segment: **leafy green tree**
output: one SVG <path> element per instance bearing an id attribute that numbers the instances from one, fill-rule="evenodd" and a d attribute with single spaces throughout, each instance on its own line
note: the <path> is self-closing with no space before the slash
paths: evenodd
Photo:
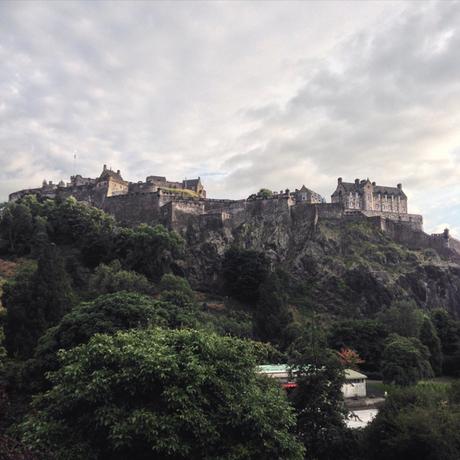
<path id="1" fill-rule="evenodd" d="M 375 373 L 379 372 L 384 346 L 384 342 L 388 335 L 387 331 L 383 324 L 375 320 L 345 320 L 335 322 L 330 329 L 328 336 L 328 343 L 331 348 L 337 350 L 344 348 L 351 348 L 357 351 L 364 361 L 360 366 L 363 371 Z"/>
<path id="2" fill-rule="evenodd" d="M 22 255 L 27 254 L 30 250 L 30 244 L 33 231 L 33 218 L 29 207 L 21 203 L 9 203 L 2 212 L 0 223 L 0 235 L 8 242 L 9 252 L 10 252 L 16 255 Z"/>
<path id="3" fill-rule="evenodd" d="M 262 252 L 232 247 L 225 254 L 222 267 L 223 268 L 224 290 L 231 296 L 241 301 L 246 302 L 256 303 L 259 297 L 259 287 L 264 282 L 268 275 L 269 271 L 269 266 L 267 258 Z"/>
<path id="4" fill-rule="evenodd" d="M 46 329 L 56 324 L 65 313 L 69 311 L 75 302 L 75 298 L 69 277 L 64 267 L 64 263 L 55 245 L 51 244 L 46 246 L 38 262 L 36 271 L 32 271 L 30 267 L 22 270 L 14 280 L 5 284 L 4 303 L 7 310 L 7 317 L 5 330 L 7 349 L 11 354 L 26 358 L 31 356 L 38 339 Z"/>
<path id="5" fill-rule="evenodd" d="M 85 459 L 145 459 L 156 458 L 180 460 L 208 459 L 302 459 L 302 448 L 290 432 L 295 424 L 295 419 L 283 393 L 276 383 L 255 373 L 257 349 L 248 341 L 187 330 L 150 330 L 118 333 L 114 336 L 96 335 L 88 343 L 61 354 L 62 367 L 51 376 L 53 387 L 34 401 L 34 408 L 21 427 L 25 445 L 34 449 L 50 449 L 58 458 L 70 460 Z"/>
<path id="6" fill-rule="evenodd" d="M 136 328 L 145 328 L 149 326 L 167 326 L 168 310 L 169 305 L 138 293 L 119 292 L 111 294 L 103 295 L 92 301 L 82 303 L 75 307 L 66 315 L 62 319 L 59 324 L 47 330 L 45 334 L 39 340 L 33 359 L 28 361 L 28 370 L 31 380 L 35 380 L 37 384 L 42 385 L 45 372 L 58 368 L 57 351 L 61 349 L 67 350 L 89 341 L 91 337 L 98 333 L 114 334 L 118 331 Z"/>
<path id="7" fill-rule="evenodd" d="M 420 339 L 421 343 L 427 347 L 430 353 L 430 357 L 429 359 L 430 363 L 435 375 L 440 375 L 442 371 L 442 355 L 441 342 L 438 336 L 435 328 L 432 322 L 428 316 L 425 316 L 422 325 L 420 332 Z"/>
<path id="8" fill-rule="evenodd" d="M 94 296 L 123 291 L 144 293 L 149 295 L 154 290 L 152 285 L 145 276 L 136 272 L 132 271 L 123 270 L 121 264 L 118 260 L 116 260 L 107 265 L 103 264 L 99 265 L 89 280 L 89 287 L 90 293 Z"/>
<path id="9" fill-rule="evenodd" d="M 30 355 L 35 345 L 37 338 L 35 331 L 38 320 L 35 308 L 33 292 L 34 290 L 34 276 L 36 269 L 36 264 L 29 263 L 20 267 L 15 276 L 4 285 L 3 292 L 2 302 L 7 312 L 5 323 L 5 346 L 9 353 L 13 355 L 26 356 Z"/>
<path id="10" fill-rule="evenodd" d="M 382 359 L 382 373 L 384 383 L 391 383 L 404 386 L 416 384 L 421 379 L 434 377 L 433 371 L 429 361 L 430 355 L 428 348 L 421 343 L 419 339 L 411 337 L 410 338 L 398 336 L 397 334 L 391 334 L 387 340 Z"/>
<path id="11" fill-rule="evenodd" d="M 190 298 L 190 302 L 193 300 L 194 294 L 192 289 L 187 279 L 169 273 L 164 275 L 161 279 L 159 286 L 160 291 L 177 291 L 181 292 L 185 295 Z"/>
<path id="12" fill-rule="evenodd" d="M 346 427 L 345 422 L 346 411 L 343 402 L 342 386 L 345 380 L 343 369 L 336 352 L 324 347 L 325 337 L 314 321 L 306 331 L 292 346 L 290 351 L 291 357 L 290 362 L 297 379 L 298 387 L 291 393 L 290 398 L 297 412 L 297 432 L 306 449 L 306 459 L 314 460 L 351 459 L 354 446 L 353 439 Z"/>
<path id="13" fill-rule="evenodd" d="M 396 389 L 391 392 L 385 403 L 374 420 L 365 431 L 365 458 L 371 458 L 377 460 L 385 460 L 390 458 L 396 460 L 455 460 L 460 458 L 460 409 L 457 403 L 448 402 L 445 393 L 439 385 L 419 385 L 413 387 Z"/>
<path id="14" fill-rule="evenodd" d="M 39 332 L 43 332 L 47 328 L 54 325 L 69 311 L 76 301 L 75 295 L 73 291 L 70 278 L 66 271 L 63 258 L 61 256 L 57 247 L 53 244 L 49 244 L 45 248 L 38 261 L 37 270 L 34 276 L 34 297 L 33 301 L 36 306 L 40 325 Z"/>
<path id="15" fill-rule="evenodd" d="M 273 196 L 273 192 L 270 190 L 266 188 L 261 188 L 257 194 L 259 196 L 265 198 L 269 198 Z"/>
<path id="16" fill-rule="evenodd" d="M 453 355 L 460 347 L 460 322 L 452 318 L 446 310 L 442 309 L 436 309 L 432 315 L 432 320 L 437 332 L 438 336 L 441 340 L 442 352 L 445 355 Z"/>
<path id="17" fill-rule="evenodd" d="M 181 255 L 183 249 L 184 243 L 183 239 L 175 231 L 168 231 L 164 226 L 160 225 L 153 227 L 142 224 L 133 229 L 129 229 L 125 228 L 118 232 L 114 242 L 114 248 L 115 254 L 126 268 L 136 271 L 143 274 L 149 279 L 155 281 L 159 281 L 164 274 L 170 271 L 171 264 Z"/>
<path id="18" fill-rule="evenodd" d="M 262 341 L 269 341 L 281 345 L 284 349 L 288 344 L 283 343 L 284 332 L 289 324 L 292 320 L 292 316 L 287 305 L 287 297 L 282 288 L 281 282 L 277 273 L 271 273 L 263 283 L 259 286 L 259 299 L 253 315 L 253 328 L 255 338 Z"/>
<path id="19" fill-rule="evenodd" d="M 378 318 L 386 327 L 389 332 L 397 334 L 404 337 L 419 337 L 421 326 L 423 322 L 423 315 L 422 313 L 414 301 L 400 301 L 395 303 L 388 309 L 380 313 Z"/>
<path id="20" fill-rule="evenodd" d="M 440 337 L 443 356 L 443 367 L 442 365 L 443 374 L 459 377 L 460 375 L 460 321 L 452 319 L 448 312 L 442 309 L 438 309 L 433 312 L 432 320 L 437 332 L 439 339 Z"/>

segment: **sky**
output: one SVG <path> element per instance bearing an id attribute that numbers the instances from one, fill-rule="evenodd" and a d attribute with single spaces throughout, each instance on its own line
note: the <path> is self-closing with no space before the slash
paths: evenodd
<path id="1" fill-rule="evenodd" d="M 250 1 L 206 2 L 1 2 L 0 12 L 0 202 L 15 190 L 40 186 L 43 179 L 58 181 L 76 173 L 95 178 L 106 164 L 120 170 L 125 180 L 138 181 L 149 175 L 163 175 L 174 181 L 200 176 L 211 198 L 243 198 L 263 187 L 277 190 L 307 186 L 329 199 L 340 177 L 347 181 L 369 178 L 381 185 L 401 184 L 409 199 L 409 212 L 424 214 L 426 232 L 441 231 L 447 226 L 460 238 L 460 2 L 430 2 L 343 2 Z"/>

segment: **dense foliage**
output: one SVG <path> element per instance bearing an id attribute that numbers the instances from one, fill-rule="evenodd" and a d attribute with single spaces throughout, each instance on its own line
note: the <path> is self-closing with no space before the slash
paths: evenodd
<path id="1" fill-rule="evenodd" d="M 428 348 L 421 343 L 417 338 L 409 338 L 400 336 L 396 334 L 391 334 L 386 341 L 386 343 L 382 358 L 382 371 L 384 383 L 392 383 L 404 386 L 416 384 L 421 379 L 433 377 L 433 371 L 429 361 L 430 354 Z"/>
<path id="2" fill-rule="evenodd" d="M 299 255 L 292 270 L 278 264 L 263 251 L 247 249 L 249 240 L 240 242 L 225 252 L 216 267 L 216 292 L 194 292 L 185 275 L 196 284 L 196 278 L 184 268 L 191 256 L 185 239 L 161 226 L 122 227 L 101 211 L 71 198 L 64 200 L 39 200 L 30 196 L 3 207 L 0 217 L 0 254 L 18 267 L 8 274 L 2 298 L 6 310 L 0 310 L 0 445 L 0 457 L 62 459 L 180 458 L 239 459 L 305 458 L 309 460 L 403 458 L 444 459 L 458 458 L 458 424 L 459 386 L 434 397 L 425 387 L 418 391 L 417 383 L 436 374 L 460 375 L 460 322 L 445 310 L 421 309 L 423 285 L 409 269 L 419 255 L 403 249 L 370 227 L 359 223 L 346 224 L 347 231 L 325 224 L 304 254 Z M 383 379 L 391 396 L 380 415 L 361 438 L 361 432 L 345 428 L 346 411 L 341 390 L 345 378 L 342 366 L 359 368 L 372 378 Z M 256 374 L 256 364 L 288 362 L 299 383 L 286 397 L 274 383 Z M 388 266 L 388 276 L 402 280 L 413 288 L 413 296 L 405 295 L 400 286 L 389 292 L 375 275 L 384 263 Z M 434 276 L 442 276 L 432 264 L 425 267 Z M 18 422 L 24 444 L 18 442 Z M 299 280 L 298 272 L 309 275 Z"/>
<path id="3" fill-rule="evenodd" d="M 66 312 L 70 311 L 75 302 L 75 298 L 69 277 L 65 269 L 63 261 L 55 245 L 49 243 L 44 249 L 38 261 L 36 271 L 32 265 L 22 269 L 13 280 L 5 284 L 3 300 L 7 313 L 5 329 L 6 341 L 6 346 L 10 354 L 25 358 L 31 356 L 38 339 L 46 329 L 56 324 Z"/>
<path id="4" fill-rule="evenodd" d="M 170 232 L 160 225 L 153 227 L 143 224 L 135 228 L 126 228 L 118 226 L 113 219 L 102 211 L 93 207 L 77 201 L 72 197 L 65 200 L 47 200 L 40 202 L 33 196 L 28 196 L 18 203 L 9 203 L 4 210 L 0 225 L 0 234 L 5 252 L 9 254 L 22 255 L 30 254 L 39 241 L 47 240 L 61 246 L 72 246 L 78 249 L 78 257 L 83 265 L 92 267 L 118 259 L 124 268 L 142 273 L 150 279 L 158 281 L 164 273 L 168 271 L 173 261 L 178 258 L 183 247 L 183 241 L 176 233 Z"/>
<path id="5" fill-rule="evenodd" d="M 145 459 L 153 457 L 167 459 L 302 459 L 302 448 L 289 431 L 294 427 L 295 419 L 280 388 L 270 380 L 255 375 L 256 354 L 250 342 L 191 331 L 170 331 L 152 329 L 145 331 L 134 331 L 111 336 L 97 335 L 86 344 L 61 354 L 63 367 L 52 375 L 53 387 L 34 402 L 35 409 L 22 425 L 24 443 L 36 450 L 45 449 L 52 452 L 60 459 Z"/>
<path id="6" fill-rule="evenodd" d="M 396 460 L 455 460 L 460 458 L 460 401 L 454 396 L 458 394 L 458 382 L 449 393 L 438 386 L 422 385 L 392 391 L 387 401 L 375 420 L 366 431 L 366 458 L 381 460 L 390 458 Z"/>

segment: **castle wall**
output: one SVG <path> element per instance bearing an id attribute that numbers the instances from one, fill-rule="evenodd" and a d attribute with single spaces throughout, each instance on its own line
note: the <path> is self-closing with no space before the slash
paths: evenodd
<path id="1" fill-rule="evenodd" d="M 68 198 L 72 196 L 78 201 L 83 201 L 88 203 L 94 206 L 101 208 L 106 198 L 106 189 L 101 187 L 99 188 L 93 185 L 81 185 L 79 186 L 64 187 L 58 189 L 56 195 L 63 199 Z"/>
<path id="2" fill-rule="evenodd" d="M 246 200 L 239 200 L 217 199 L 206 199 L 204 202 L 206 211 L 222 211 L 224 210 L 230 212 L 230 213 L 240 211 L 245 209 Z"/>
<path id="3" fill-rule="evenodd" d="M 338 219 L 343 218 L 344 214 L 344 209 L 342 203 L 320 203 L 316 204 L 302 203 L 298 203 L 300 204 L 293 205 L 291 209 L 291 215 L 294 221 L 304 220 L 309 221 L 317 220 L 318 218 L 329 219 Z"/>
<path id="4" fill-rule="evenodd" d="M 275 197 L 274 198 L 264 199 L 257 199 L 251 200 L 246 202 L 246 213 L 248 217 L 259 217 L 263 219 L 265 216 L 290 218 L 290 209 L 294 202 L 290 197 L 283 197 L 279 198 Z"/>
<path id="5" fill-rule="evenodd" d="M 132 194 L 118 195 L 105 198 L 102 209 L 113 216 L 119 222 L 123 225 L 130 226 L 134 226 L 143 223 L 154 225 L 160 223 L 160 201 L 157 193 L 134 193 Z"/>
<path id="6" fill-rule="evenodd" d="M 170 201 L 161 207 L 161 222 L 167 227 L 180 233 L 184 233 L 189 225 L 200 216 L 204 214 L 204 203 L 196 200 L 184 200 L 180 201 Z"/>
<path id="7" fill-rule="evenodd" d="M 402 222 L 410 226 L 414 230 L 419 231 L 423 231 L 423 218 L 421 215 L 411 214 L 401 214 L 389 212 L 371 211 L 361 211 L 365 216 L 370 217 L 381 217 L 386 220 L 389 220 L 397 222 Z"/>

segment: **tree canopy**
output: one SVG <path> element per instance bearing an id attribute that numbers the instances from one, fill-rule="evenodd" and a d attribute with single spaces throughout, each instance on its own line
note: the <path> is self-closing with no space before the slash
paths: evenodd
<path id="1" fill-rule="evenodd" d="M 392 383 L 405 386 L 416 384 L 420 379 L 433 377 L 433 371 L 429 361 L 430 355 L 428 348 L 421 343 L 418 338 L 410 338 L 398 336 L 397 334 L 391 334 L 387 340 L 382 359 L 382 369 L 383 381 L 386 383 Z"/>
<path id="2" fill-rule="evenodd" d="M 120 332 L 113 336 L 96 335 L 86 344 L 61 353 L 62 367 L 51 376 L 53 387 L 35 401 L 33 410 L 22 425 L 24 444 L 30 448 L 52 451 L 59 459 L 149 459 L 153 457 L 167 459 L 303 459 L 302 447 L 290 432 L 295 426 L 295 418 L 280 388 L 272 381 L 255 373 L 256 352 L 251 342 L 197 331 L 148 329 Z"/>

